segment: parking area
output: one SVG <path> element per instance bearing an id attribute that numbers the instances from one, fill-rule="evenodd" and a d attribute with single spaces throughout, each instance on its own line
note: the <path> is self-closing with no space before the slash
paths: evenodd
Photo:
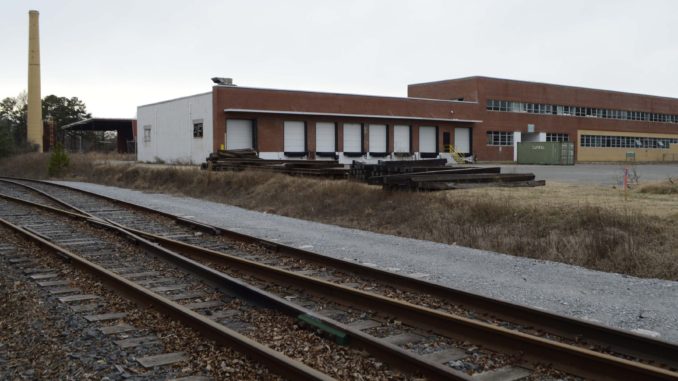
<path id="1" fill-rule="evenodd" d="M 530 172 L 535 174 L 537 179 L 543 179 L 547 181 L 573 183 L 593 185 L 621 185 L 623 181 L 624 170 L 625 166 L 629 168 L 630 176 L 637 176 L 638 183 L 662 181 L 670 178 L 678 178 L 678 163 L 670 164 L 633 164 L 631 163 L 627 165 L 621 164 L 577 164 L 573 166 L 524 165 L 512 164 L 499 165 L 502 169 L 502 173 L 521 173 Z M 475 166 L 498 166 L 490 164 L 479 164 Z"/>

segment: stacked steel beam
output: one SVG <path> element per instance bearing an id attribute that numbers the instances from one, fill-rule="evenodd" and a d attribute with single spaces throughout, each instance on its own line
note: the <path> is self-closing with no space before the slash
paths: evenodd
<path id="1" fill-rule="evenodd" d="M 545 185 L 545 180 L 535 180 L 535 175 L 531 173 L 501 173 L 500 167 L 447 167 L 444 159 L 441 161 L 428 161 L 428 163 L 412 164 L 417 162 L 387 161 L 381 161 L 377 164 L 366 164 L 354 161 L 349 173 L 352 178 L 365 181 L 369 184 L 380 185 L 387 190 L 426 191 L 475 188 L 480 187 L 532 187 Z"/>
<path id="2" fill-rule="evenodd" d="M 279 173 L 291 175 L 341 179 L 346 178 L 347 170 L 343 165 L 334 160 L 268 160 L 258 158 L 256 152 L 252 150 L 221 150 L 216 153 L 212 153 L 201 166 L 201 169 L 217 171 L 235 171 L 252 170 Z"/>

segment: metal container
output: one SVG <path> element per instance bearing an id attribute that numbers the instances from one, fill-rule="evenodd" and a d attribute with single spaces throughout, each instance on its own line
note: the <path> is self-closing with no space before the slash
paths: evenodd
<path id="1" fill-rule="evenodd" d="M 574 165 L 574 143 L 570 142 L 519 142 L 517 145 L 517 162 L 520 164 L 533 164 L 556 165 Z"/>

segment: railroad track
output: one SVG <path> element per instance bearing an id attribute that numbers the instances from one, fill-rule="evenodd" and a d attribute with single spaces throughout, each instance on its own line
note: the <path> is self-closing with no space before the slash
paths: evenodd
<path id="1" fill-rule="evenodd" d="M 173 216 L 154 212 L 151 218 L 146 210 L 59 186 L 30 182 L 34 186 L 69 202 L 44 201 L 66 207 L 88 217 L 108 218 L 113 224 L 132 225 L 128 230 L 232 275 L 269 289 L 282 300 L 286 296 L 313 308 L 312 313 L 326 311 L 326 316 L 310 315 L 344 333 L 362 346 L 370 348 L 370 338 L 386 335 L 387 341 L 417 350 L 416 342 L 428 341 L 426 348 L 449 348 L 432 354 L 429 362 L 446 362 L 463 357 L 468 353 L 485 357 L 503 358 L 501 354 L 470 350 L 461 340 L 506 354 L 514 358 L 513 363 L 545 363 L 572 374 L 601 379 L 623 379 L 636 372 L 640 378 L 675 379 L 676 347 L 671 344 L 584 322 L 487 299 L 449 289 L 418 280 L 316 255 L 311 253 L 182 219 L 177 221 L 190 225 L 188 230 L 167 219 Z M 2 189 L 17 196 L 28 192 L 27 181 L 6 184 Z M 402 298 L 414 300 L 426 296 L 427 303 L 440 308 L 434 309 L 396 301 L 392 297 L 394 292 Z M 226 236 L 229 240 L 196 233 L 196 229 Z M 393 360 L 392 354 L 380 353 L 384 348 L 371 348 L 382 357 Z M 483 323 L 458 315 L 482 316 Z M 365 288 L 376 288 L 381 295 L 365 292 Z M 402 288 L 409 290 L 407 296 L 397 292 Z M 143 231 L 142 227 L 150 227 L 156 234 Z M 389 320 L 406 323 L 396 327 Z M 520 370 L 504 368 L 509 374 Z M 379 311 L 371 315 L 359 311 Z M 545 331 L 537 337 L 529 333 Z M 36 197 L 38 188 L 29 191 Z M 462 376 L 451 372 L 448 377 Z M 343 280 L 343 286 L 333 282 Z M 361 316 L 371 319 L 356 319 Z M 507 329 L 497 325 L 512 327 Z"/>
<path id="2" fill-rule="evenodd" d="M 0 323 L 5 331 L 0 340 L 0 379 L 36 378 L 43 379 L 82 379 L 86 374 L 90 378 L 120 380 L 130 378 L 210 381 L 209 373 L 217 379 L 225 377 L 244 380 L 266 379 L 275 380 L 281 379 L 260 364 L 255 364 L 227 347 L 202 342 L 196 333 L 182 324 L 168 320 L 160 314 L 126 300 L 102 285 L 97 278 L 75 268 L 49 251 L 38 247 L 0 224 L 0 267 L 3 273 L 0 283 L 6 287 L 2 300 L 7 309 L 0 319 Z M 35 331 L 36 326 L 48 328 Z M 11 335 L 22 331 L 23 335 Z"/>

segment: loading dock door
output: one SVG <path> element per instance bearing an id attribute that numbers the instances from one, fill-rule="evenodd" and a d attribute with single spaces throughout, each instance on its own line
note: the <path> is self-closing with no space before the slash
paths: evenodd
<path id="1" fill-rule="evenodd" d="M 399 153 L 410 153 L 410 126 L 406 125 L 394 125 L 394 152 Z"/>
<path id="2" fill-rule="evenodd" d="M 369 152 L 372 154 L 382 154 L 382 155 L 387 153 L 387 126 L 385 125 L 369 124 Z"/>
<path id="3" fill-rule="evenodd" d="M 352 123 L 347 123 L 343 125 L 343 131 L 344 151 L 342 152 L 349 153 L 362 153 L 362 129 L 360 124 Z"/>
<path id="4" fill-rule="evenodd" d="M 306 151 L 305 138 L 305 126 L 304 122 L 294 121 L 284 121 L 284 153 L 303 153 Z"/>
<path id="5" fill-rule="evenodd" d="M 459 153 L 464 153 L 469 154 L 471 153 L 470 146 L 470 128 L 455 128 L 454 145 L 455 151 Z"/>
<path id="6" fill-rule="evenodd" d="M 316 124 L 316 152 L 329 153 L 334 153 L 336 145 L 336 138 L 335 123 L 320 122 Z"/>
<path id="7" fill-rule="evenodd" d="M 253 120 L 244 120 L 228 119 L 227 123 L 225 141 L 226 139 L 226 149 L 230 150 L 233 149 L 253 149 Z"/>
<path id="8" fill-rule="evenodd" d="M 419 128 L 419 152 L 429 154 L 438 152 L 436 144 L 437 143 L 436 134 L 437 128 L 430 126 L 423 126 Z"/>

